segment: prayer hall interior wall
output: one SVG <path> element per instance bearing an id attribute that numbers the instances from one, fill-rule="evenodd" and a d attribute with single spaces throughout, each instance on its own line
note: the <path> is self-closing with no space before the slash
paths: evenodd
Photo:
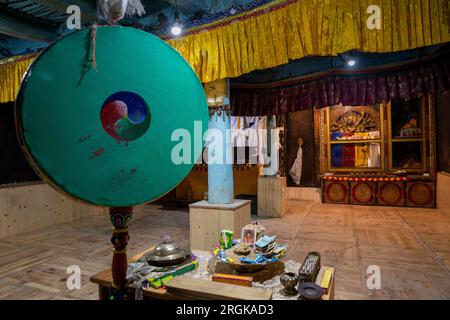
<path id="1" fill-rule="evenodd" d="M 33 170 L 26 160 L 24 155 L 19 146 L 16 133 L 14 117 L 14 103 L 0 104 L 0 135 L 1 139 L 0 148 L 0 186 L 13 183 L 18 183 L 40 181 L 39 177 L 35 174 Z"/>
<path id="2" fill-rule="evenodd" d="M 450 172 L 450 107 L 450 91 L 445 91 L 443 92 L 438 92 L 436 95 L 436 118 L 437 140 L 437 161 L 438 171 L 443 171 Z"/>
<path id="3" fill-rule="evenodd" d="M 437 178 L 437 192 L 436 196 L 437 208 L 448 214 L 450 214 L 450 173 L 443 172 L 439 172 Z"/>
<path id="4" fill-rule="evenodd" d="M 21 234 L 51 226 L 57 224 L 70 222 L 85 217 L 103 214 L 107 220 L 107 209 L 105 208 L 83 204 L 65 196 L 55 190 L 48 185 L 43 183 L 29 183 L 25 185 L 17 185 L 13 187 L 4 187 L 0 188 L 0 238 L 8 237 Z"/>
<path id="5" fill-rule="evenodd" d="M 190 173 L 176 188 L 176 197 L 180 199 L 188 199 L 189 187 L 192 191 L 192 200 L 202 200 L 204 194 L 208 189 L 208 179 L 206 167 L 204 169 L 199 170 L 193 169 Z M 257 192 L 257 182 L 258 170 L 257 166 L 252 166 L 248 168 L 240 170 L 234 169 L 234 193 L 235 197 L 239 195 L 252 195 L 256 196 Z"/>
<path id="6" fill-rule="evenodd" d="M 56 224 L 69 222 L 84 217 L 100 214 L 105 214 L 106 220 L 106 211 L 102 208 L 79 203 L 59 193 L 40 180 L 26 160 L 17 140 L 14 117 L 14 103 L 0 104 L 0 135 L 2 139 L 0 146 L 0 238 L 17 235 L 47 227 Z"/>
<path id="7" fill-rule="evenodd" d="M 450 214 L 450 131 L 449 127 L 450 123 L 450 91 L 446 91 L 444 92 L 440 92 L 436 94 L 436 121 L 437 135 L 437 164 L 438 168 L 437 187 L 437 208 L 449 214 Z"/>

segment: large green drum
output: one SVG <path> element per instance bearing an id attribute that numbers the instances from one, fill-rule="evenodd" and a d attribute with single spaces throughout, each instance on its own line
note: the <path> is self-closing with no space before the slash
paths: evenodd
<path id="1" fill-rule="evenodd" d="M 194 148 L 194 122 L 198 120 L 196 136 L 201 138 L 207 128 L 208 116 L 206 98 L 201 84 L 193 70 L 180 54 L 160 39 L 140 30 L 115 26 L 111 27 L 97 27 L 94 33 L 89 29 L 80 30 L 57 41 L 39 55 L 28 71 L 22 83 L 16 106 L 16 118 L 19 140 L 29 161 L 41 177 L 56 188 L 74 197 L 93 204 L 115 207 L 138 205 L 158 198 L 171 190 L 186 177 L 195 162 L 201 155 L 201 147 Z M 172 157 L 173 149 L 180 141 L 172 141 L 172 135 L 179 128 L 190 134 L 190 161 L 180 164 L 174 163 Z M 95 57 L 96 69 L 92 64 Z"/>

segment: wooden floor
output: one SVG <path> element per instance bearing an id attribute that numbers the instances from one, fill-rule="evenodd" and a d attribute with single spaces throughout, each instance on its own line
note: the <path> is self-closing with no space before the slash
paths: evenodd
<path id="1" fill-rule="evenodd" d="M 322 263 L 336 267 L 336 299 L 450 299 L 450 217 L 435 209 L 423 209 L 314 204 L 302 202 L 291 202 L 286 216 L 281 219 L 261 219 L 260 223 L 266 227 L 269 234 L 277 234 L 278 240 L 289 244 L 287 259 L 294 259 L 301 262 L 308 251 L 319 251 L 322 256 Z M 89 276 L 109 266 L 111 258 L 111 248 L 109 242 L 111 228 L 108 216 L 88 218 L 15 237 L 0 240 L 0 299 L 97 299 L 97 287 L 89 282 Z M 167 234 L 180 244 L 189 246 L 189 229 L 188 212 L 165 210 L 155 206 L 147 206 L 137 209 L 130 229 L 131 239 L 129 247 L 130 256 L 159 241 Z M 82 289 L 69 291 L 66 286 L 66 268 L 77 264 L 82 270 Z M 381 268 L 381 290 L 367 290 L 367 266 L 376 265 Z"/>

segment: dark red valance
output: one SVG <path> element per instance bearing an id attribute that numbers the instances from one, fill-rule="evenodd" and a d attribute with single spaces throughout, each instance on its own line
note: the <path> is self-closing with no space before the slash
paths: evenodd
<path id="1" fill-rule="evenodd" d="M 450 90 L 450 52 L 430 59 L 375 68 L 368 70 L 349 72 L 350 71 L 335 70 L 275 83 L 258 85 L 240 84 L 232 85 L 231 92 L 231 105 L 234 115 L 243 115 L 253 116 L 274 115 L 297 111 L 315 107 L 325 107 L 339 104 L 348 105 L 370 105 L 391 100 L 400 99 L 408 100 L 441 90 Z"/>

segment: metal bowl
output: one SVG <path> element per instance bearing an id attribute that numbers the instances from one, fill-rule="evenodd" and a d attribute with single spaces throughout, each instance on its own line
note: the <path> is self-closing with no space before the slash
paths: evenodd
<path id="1" fill-rule="evenodd" d="M 171 240 L 167 240 L 155 247 L 153 251 L 146 255 L 146 260 L 149 265 L 156 266 L 172 266 L 180 264 L 190 259 L 191 255 L 190 250 L 181 248 L 176 244 L 170 241 Z"/>
<path id="2" fill-rule="evenodd" d="M 288 273 L 283 273 L 280 277 L 280 281 L 284 288 L 281 292 L 284 295 L 288 296 L 292 296 L 297 295 L 297 291 L 296 287 L 298 283 L 299 280 L 297 275 L 291 272 L 286 272 Z"/>

